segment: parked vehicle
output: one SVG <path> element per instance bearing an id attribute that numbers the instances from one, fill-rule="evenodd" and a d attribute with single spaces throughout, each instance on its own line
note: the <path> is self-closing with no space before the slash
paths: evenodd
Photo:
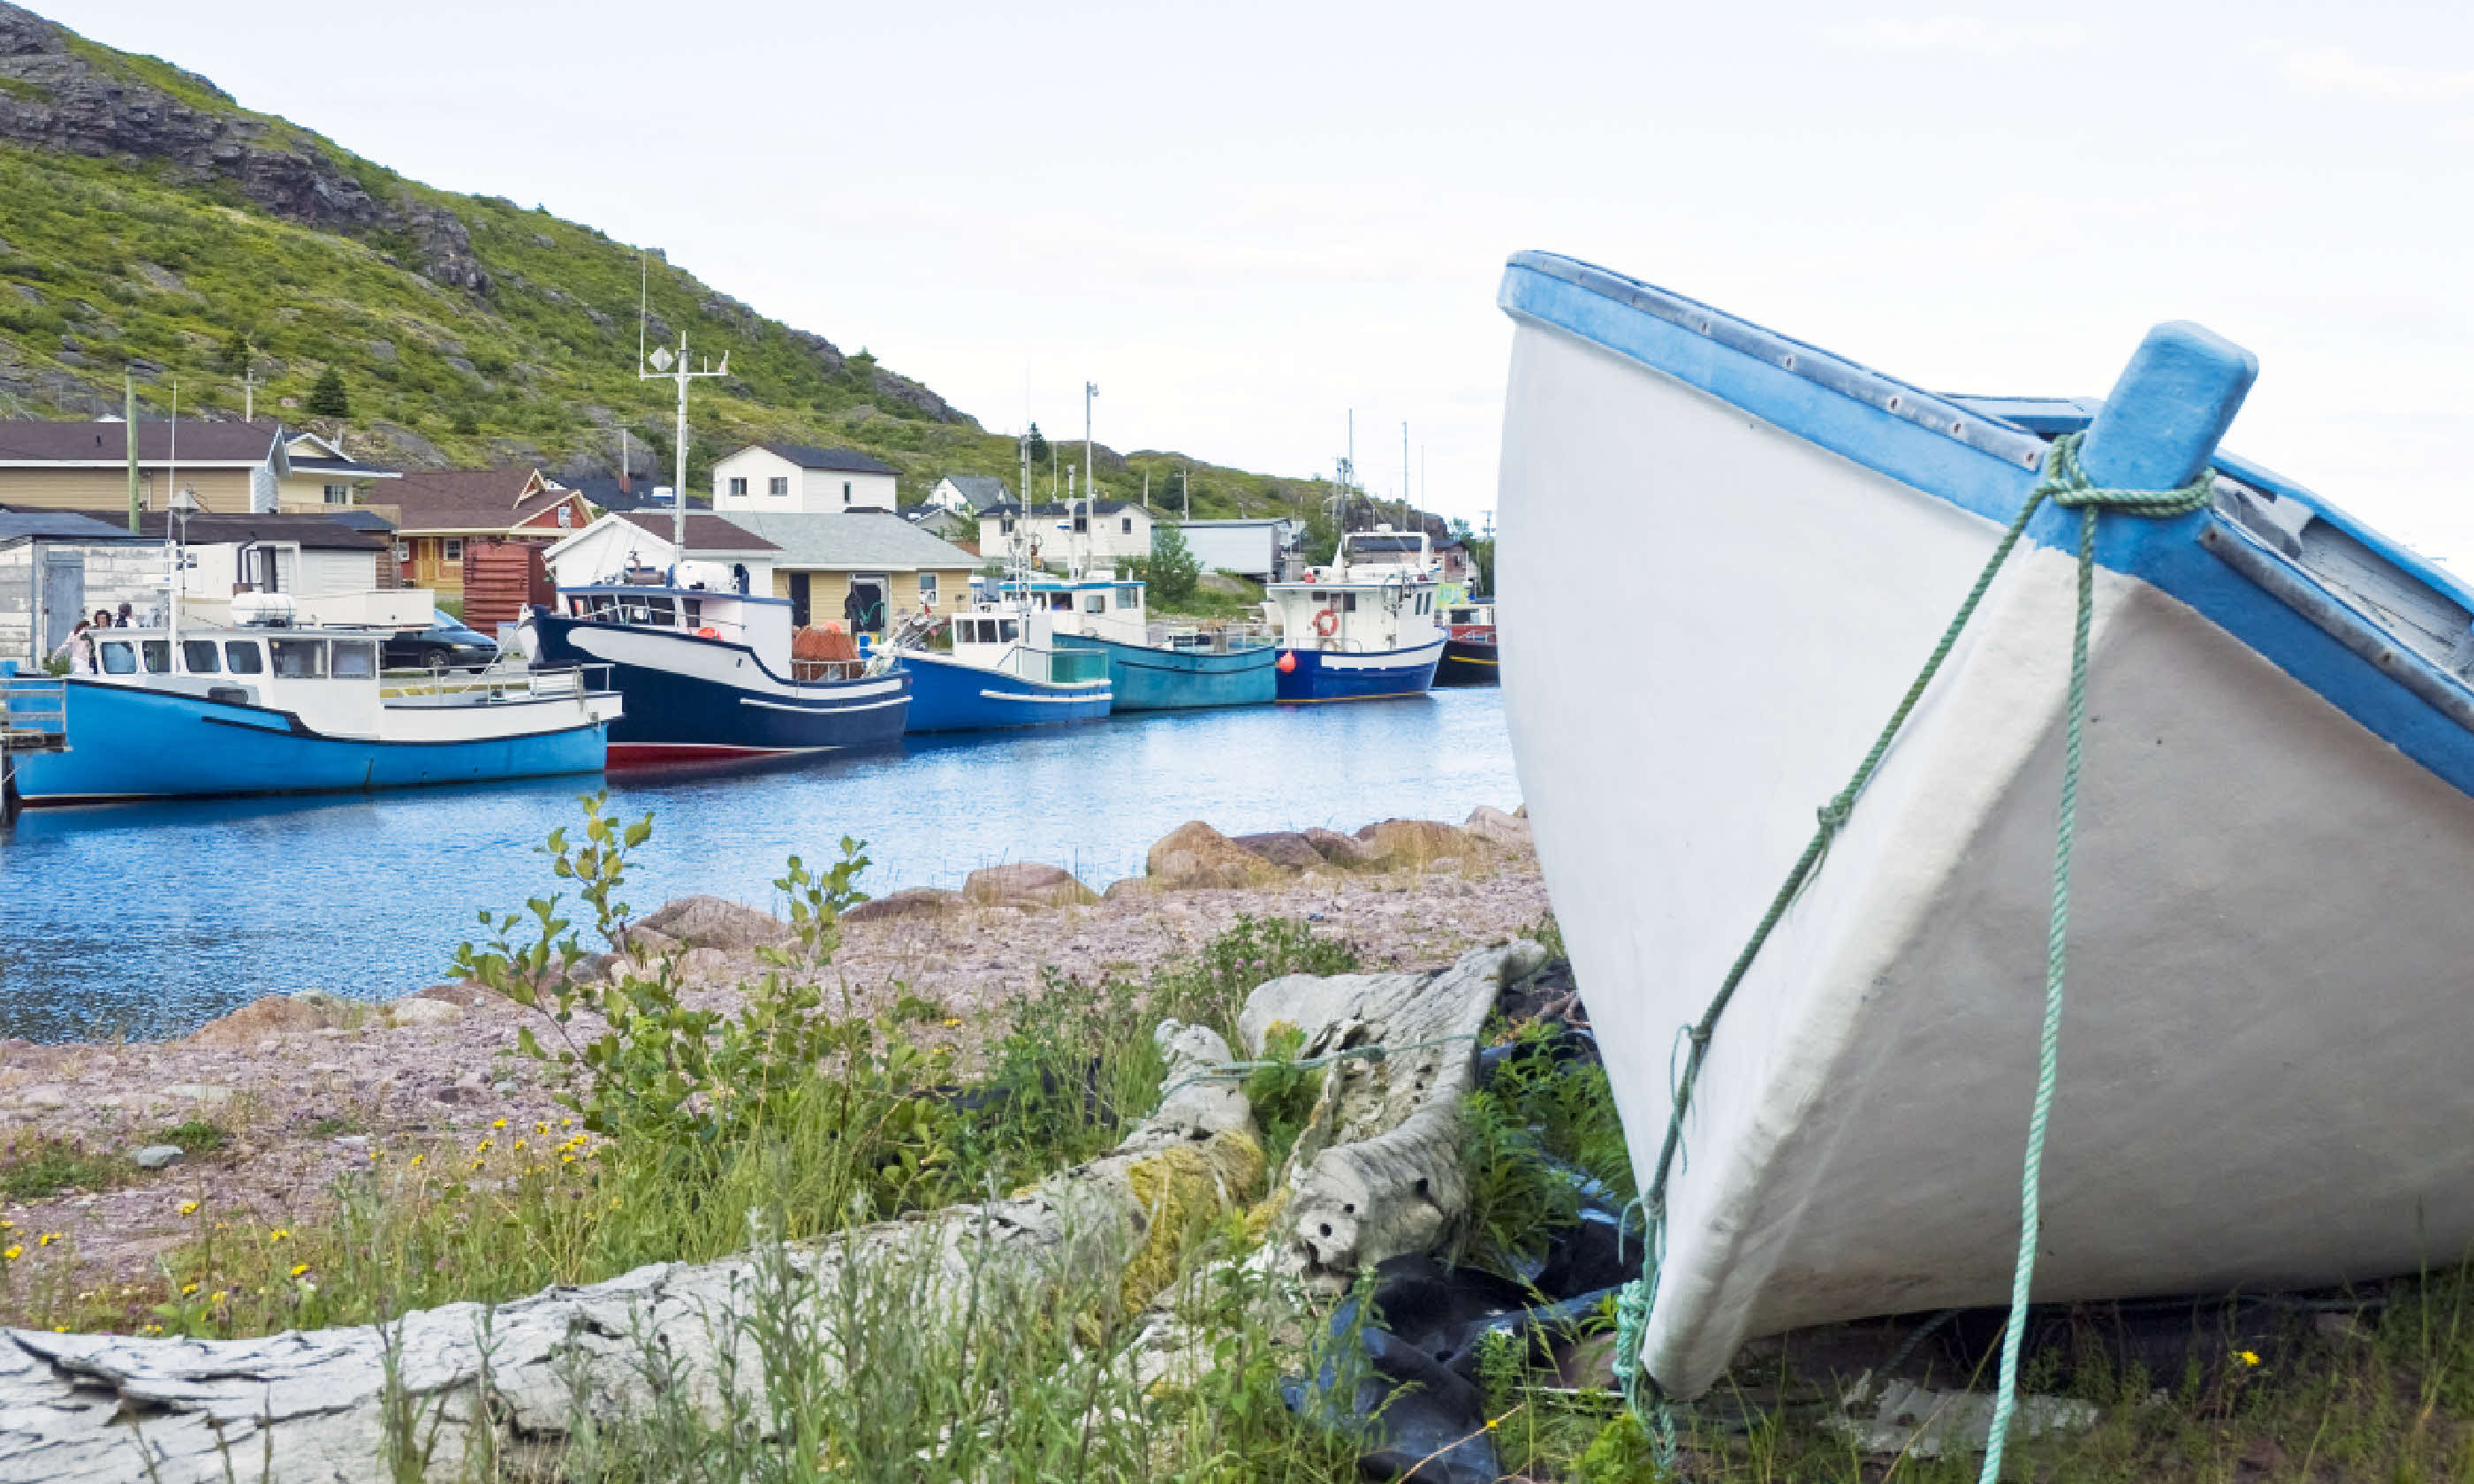
<path id="1" fill-rule="evenodd" d="M 501 650 L 495 639 L 467 626 L 443 610 L 434 610 L 432 624 L 424 630 L 398 632 L 384 639 L 383 661 L 388 668 L 451 669 L 479 670 L 497 661 Z"/>

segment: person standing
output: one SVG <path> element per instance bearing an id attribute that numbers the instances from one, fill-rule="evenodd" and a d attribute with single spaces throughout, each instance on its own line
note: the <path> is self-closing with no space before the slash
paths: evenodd
<path id="1" fill-rule="evenodd" d="M 81 619 L 74 627 L 71 634 L 53 654 L 52 658 L 56 659 L 66 657 L 71 675 L 89 675 L 94 673 L 94 652 L 89 621 Z"/>

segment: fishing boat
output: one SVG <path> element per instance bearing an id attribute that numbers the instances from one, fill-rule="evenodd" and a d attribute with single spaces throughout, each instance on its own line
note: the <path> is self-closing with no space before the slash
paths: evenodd
<path id="1" fill-rule="evenodd" d="M 382 675 L 378 630 L 294 624 L 293 605 L 280 594 L 244 594 L 230 604 L 238 623 L 189 623 L 168 613 L 162 626 L 95 631 L 95 672 L 63 678 L 66 749 L 26 755 L 18 763 L 16 789 L 29 805 L 170 798 L 357 791 L 600 772 L 607 732 L 621 714 L 621 700 L 577 665 L 454 677 Z"/>
<path id="2" fill-rule="evenodd" d="M 1177 709 L 1268 703 L 1275 698 L 1277 651 L 1269 638 L 1247 628 L 1155 623 L 1147 618 L 1144 583 L 1120 578 L 1111 568 L 1096 568 L 1073 577 L 1034 576 L 1003 586 L 1006 595 L 1050 614 L 1059 649 L 1095 651 L 1105 657 L 1114 711 Z"/>
<path id="3" fill-rule="evenodd" d="M 1113 695 L 1106 655 L 1059 645 L 1054 613 L 1008 598 L 981 601 L 938 625 L 949 628 L 950 648 L 929 648 L 932 625 L 912 619 L 895 635 L 891 649 L 910 682 L 913 698 L 907 730 L 916 732 L 994 730 L 1051 726 L 1106 717 Z"/>
<path id="4" fill-rule="evenodd" d="M 1303 581 L 1268 584 L 1264 610 L 1281 634 L 1276 700 L 1297 704 L 1377 699 L 1422 694 L 1430 687 L 1446 639 L 1435 614 L 1440 570 L 1428 535 L 1378 525 L 1371 530 L 1343 534 L 1331 566 L 1309 571 Z"/>
<path id="5" fill-rule="evenodd" d="M 2040 1073 L 2060 787 L 2071 727 L 2080 512 L 2043 502 L 1861 792 L 1839 797 L 2040 482 L 2191 493 L 2187 514 L 2098 518 L 2054 1095 L 2042 1153 L 2031 1295 L 2040 1302 L 2340 1283 L 2459 1261 L 2474 1241 L 2474 1027 L 2464 991 L 2474 953 L 2474 588 L 2296 482 L 2217 447 L 2257 363 L 2196 325 L 2159 325 L 2104 400 L 1938 395 L 1651 284 L 1554 254 L 1521 253 L 1506 269 L 1498 302 L 1516 323 L 1502 450 L 1500 593 L 1524 618 L 1505 638 L 1505 712 L 1545 875 L 1645 1183 L 1678 1122 L 1642 1363 L 1659 1383 L 1687 1397 L 1710 1385 L 1745 1339 L 1829 1320 L 2006 1302 L 2021 1244 L 2024 1157 Z M 1690 1032 L 1815 842 L 1823 852 L 1706 1034 Z M 1595 583 L 1607 532 L 1656 533 L 1656 581 Z M 1677 1079 L 1691 1065 L 1688 1113 L 1674 1120 Z"/>
<path id="6" fill-rule="evenodd" d="M 1490 598 L 1473 598 L 1467 603 L 1445 605 L 1443 617 L 1447 638 L 1433 682 L 1439 686 L 1491 686 L 1498 683 L 1499 666 L 1493 604 Z"/>
<path id="7" fill-rule="evenodd" d="M 604 663 L 627 705 L 610 733 L 610 765 L 627 767 L 860 749 L 891 745 L 901 736 L 911 702 L 910 680 L 887 658 L 862 659 L 844 635 L 793 628 L 789 601 L 737 592 L 727 569 L 687 561 L 670 569 L 639 573 L 642 582 L 609 582 L 559 588 L 557 607 L 534 605 L 521 621 L 519 638 L 526 654 L 543 664 Z"/>

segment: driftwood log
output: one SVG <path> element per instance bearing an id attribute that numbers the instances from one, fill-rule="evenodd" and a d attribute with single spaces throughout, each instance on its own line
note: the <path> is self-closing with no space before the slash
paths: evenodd
<path id="1" fill-rule="evenodd" d="M 365 1480 L 378 1475 L 389 1410 L 417 1413 L 432 1479 L 454 1479 L 473 1456 L 538 1457 L 562 1446 L 580 1404 L 599 1420 L 624 1419 L 650 1400 L 641 1362 L 648 1344 L 665 1347 L 717 1416 L 722 1360 L 714 1348 L 761 1279 L 756 1256 L 714 1263 L 652 1265 L 606 1281 L 490 1306 L 466 1303 L 407 1314 L 399 1323 L 225 1341 L 0 1330 L 0 1484 L 218 1484 L 229 1476 L 276 1484 Z M 1412 1048 L 1335 1065 L 1279 1190 L 1279 1217 L 1253 1263 L 1298 1280 L 1302 1292 L 1330 1291 L 1361 1265 L 1437 1245 L 1466 1213 L 1455 1107 L 1471 1084 L 1475 1039 L 1500 985 L 1534 970 L 1544 955 L 1526 943 L 1473 952 L 1439 974 L 1294 976 L 1266 983 L 1248 1001 L 1243 1036 L 1256 1052 L 1268 1026 L 1284 1019 L 1306 1031 L 1310 1056 L 1372 1045 Z M 943 1266 L 958 1296 L 975 1260 L 1033 1281 L 1107 1261 L 1153 1293 L 1175 1277 L 1175 1254 L 1153 1253 L 1155 1212 L 1235 1209 L 1265 1178 L 1251 1109 L 1232 1075 L 1201 1075 L 1231 1059 L 1215 1032 L 1168 1022 L 1158 1031 L 1170 1064 L 1162 1107 L 1110 1153 L 1011 1198 L 876 1224 L 844 1237 L 792 1247 L 788 1259 L 825 1281 L 837 1264 L 924 1259 Z M 762 1374 L 743 1340 L 737 1376 Z M 1152 1354 L 1185 1349 L 1163 1329 Z"/>

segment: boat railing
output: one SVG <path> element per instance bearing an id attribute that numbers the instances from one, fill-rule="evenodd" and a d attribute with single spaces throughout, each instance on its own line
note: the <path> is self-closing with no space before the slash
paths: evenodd
<path id="1" fill-rule="evenodd" d="M 12 677 L 0 681 L 0 752 L 14 753 L 57 752 L 67 750 L 65 682 L 56 679 Z"/>
<path id="2" fill-rule="evenodd" d="M 578 664 L 552 667 L 483 671 L 450 676 L 423 671 L 419 680 L 397 671 L 381 679 L 381 701 L 398 706 L 453 706 L 482 704 L 508 697 L 541 700 L 570 698 L 610 689 L 611 664 Z"/>
<path id="3" fill-rule="evenodd" d="M 790 662 L 791 680 L 795 682 L 840 682 L 861 679 L 868 663 L 864 658 L 842 659 L 807 659 L 793 658 Z"/>

